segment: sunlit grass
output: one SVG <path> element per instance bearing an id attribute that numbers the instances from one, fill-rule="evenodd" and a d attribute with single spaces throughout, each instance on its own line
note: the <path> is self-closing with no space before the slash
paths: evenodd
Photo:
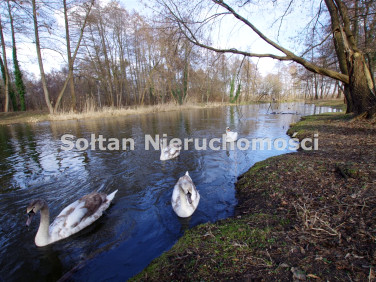
<path id="1" fill-rule="evenodd" d="M 326 107 L 330 107 L 334 108 L 341 109 L 344 111 L 346 110 L 346 104 L 345 104 L 343 99 L 341 98 L 339 99 L 330 99 L 316 100 L 312 100 L 308 102 L 306 100 L 306 103 L 312 103 L 318 106 Z"/>
<path id="2" fill-rule="evenodd" d="M 19 123 L 33 123 L 45 121 L 55 121 L 64 120 L 98 118 L 117 117 L 138 114 L 144 114 L 182 110 L 197 109 L 218 107 L 228 105 L 225 103 L 212 102 L 204 104 L 194 103 L 187 103 L 183 105 L 172 103 L 163 104 L 147 106 L 132 106 L 120 108 L 112 107 L 105 107 L 97 109 L 91 105 L 85 105 L 84 110 L 81 112 L 65 111 L 54 114 L 50 114 L 45 111 L 12 112 L 8 113 L 0 113 L 0 125 Z"/>
<path id="3" fill-rule="evenodd" d="M 50 120 L 62 120 L 77 119 L 96 118 L 109 117 L 124 116 L 136 114 L 143 114 L 172 111 L 190 109 L 197 109 L 213 107 L 218 107 L 226 104 L 218 103 L 211 103 L 203 104 L 191 103 L 187 103 L 183 105 L 179 105 L 174 103 L 168 103 L 166 104 L 155 105 L 149 106 L 133 106 L 122 108 L 105 107 L 97 110 L 90 107 L 85 108 L 83 112 L 77 113 L 71 111 L 58 113 L 54 115 L 50 115 Z"/>
<path id="4" fill-rule="evenodd" d="M 48 112 L 44 111 L 28 111 L 26 112 L 10 112 L 6 113 L 2 112 L 0 114 L 0 125 L 3 125 L 17 123 L 33 123 L 48 120 L 49 116 Z"/>

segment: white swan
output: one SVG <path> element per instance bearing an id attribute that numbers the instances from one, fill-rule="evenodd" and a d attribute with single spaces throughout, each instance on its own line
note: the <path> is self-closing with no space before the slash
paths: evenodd
<path id="1" fill-rule="evenodd" d="M 163 146 L 163 143 L 161 139 L 160 143 L 160 147 L 161 151 L 160 160 L 168 160 L 176 157 L 180 155 L 181 147 L 182 146 L 173 143 L 169 145 L 165 146 Z"/>
<path id="2" fill-rule="evenodd" d="M 228 126 L 226 129 L 226 142 L 234 142 L 236 141 L 238 137 L 238 133 L 236 132 L 232 132 Z"/>
<path id="3" fill-rule="evenodd" d="M 200 196 L 192 180 L 189 175 L 188 170 L 185 175 L 179 178 L 178 182 L 175 184 L 173 192 L 171 201 L 173 209 L 179 217 L 188 217 L 192 215 L 196 209 L 199 203 Z"/>
<path id="4" fill-rule="evenodd" d="M 41 199 L 34 200 L 28 205 L 27 210 L 28 219 L 25 225 L 29 226 L 34 215 L 40 210 L 41 216 L 39 228 L 35 238 L 35 244 L 38 246 L 44 246 L 65 238 L 81 230 L 91 224 L 100 217 L 109 206 L 115 195 L 118 190 L 108 195 L 101 193 L 94 192 L 84 196 L 80 199 L 74 202 L 63 209 L 53 222 L 49 226 L 49 209 L 45 200 Z"/>

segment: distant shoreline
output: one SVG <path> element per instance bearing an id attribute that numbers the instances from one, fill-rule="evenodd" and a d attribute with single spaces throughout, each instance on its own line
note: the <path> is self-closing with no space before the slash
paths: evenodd
<path id="1" fill-rule="evenodd" d="M 0 113 L 0 125 L 6 125 L 20 123 L 35 123 L 47 121 L 53 121 L 76 120 L 92 118 L 97 118 L 118 117 L 136 114 L 145 114 L 190 109 L 194 109 L 211 108 L 231 105 L 227 103 L 217 103 L 199 104 L 188 103 L 183 105 L 179 105 L 172 103 L 147 106 L 132 106 L 121 108 L 113 108 L 107 107 L 97 110 L 91 110 L 89 111 L 76 113 L 72 112 L 63 112 L 52 115 L 47 112 L 49 111 L 33 111 Z"/>
<path id="2" fill-rule="evenodd" d="M 118 117 L 139 114 L 147 114 L 152 113 L 194 109 L 212 108 L 216 107 L 254 104 L 265 103 L 271 103 L 268 101 L 261 101 L 257 102 L 251 102 L 244 104 L 234 104 L 217 102 L 213 102 L 205 104 L 197 103 L 188 103 L 181 105 L 173 103 L 144 106 L 132 106 L 121 108 L 113 108 L 107 107 L 97 110 L 90 110 L 83 112 L 76 113 L 72 112 L 63 112 L 52 115 L 45 111 L 10 112 L 6 113 L 0 111 L 0 125 L 7 125 L 21 123 L 35 123 L 48 121 L 78 120 L 92 118 L 99 118 Z M 331 106 L 344 108 L 345 106 L 342 99 L 329 99 L 327 100 L 309 100 L 283 101 L 280 103 L 291 102 L 304 102 L 308 104 L 315 104 L 319 106 Z"/>

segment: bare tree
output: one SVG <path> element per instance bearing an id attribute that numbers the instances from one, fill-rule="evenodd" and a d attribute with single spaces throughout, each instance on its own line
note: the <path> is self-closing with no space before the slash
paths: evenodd
<path id="1" fill-rule="evenodd" d="M 86 6 L 86 13 L 82 24 L 80 28 L 80 33 L 77 43 L 72 57 L 71 50 L 71 46 L 69 30 L 69 26 L 67 13 L 66 0 L 63 0 L 64 8 L 64 17 L 65 21 L 66 39 L 67 50 L 68 66 L 68 76 L 59 94 L 54 108 L 54 112 L 57 112 L 62 97 L 65 92 L 68 83 L 70 83 L 70 87 L 72 99 L 72 109 L 75 110 L 76 104 L 76 100 L 74 86 L 73 75 L 73 71 L 74 63 L 76 59 L 81 43 L 89 15 L 94 4 L 94 0 L 89 0 Z"/>
<path id="2" fill-rule="evenodd" d="M 51 103 L 50 98 L 49 92 L 47 87 L 46 76 L 44 69 L 44 67 L 41 52 L 41 48 L 38 23 L 37 12 L 36 1 L 32 0 L 33 18 L 34 28 L 35 42 L 37 54 L 39 69 L 40 69 L 41 81 L 43 89 L 45 101 L 49 111 L 51 115 L 52 114 L 54 113 L 54 109 Z"/>
<path id="3" fill-rule="evenodd" d="M 331 20 L 332 34 L 335 45 L 338 63 L 340 64 L 341 73 L 332 69 L 319 66 L 301 56 L 298 55 L 268 37 L 249 20 L 234 9 L 234 5 L 231 5 L 221 0 L 174 1 L 170 0 L 157 0 L 164 8 L 170 18 L 180 29 L 191 42 L 197 45 L 217 52 L 239 54 L 244 56 L 261 58 L 268 57 L 280 60 L 288 60 L 293 61 L 301 65 L 311 72 L 327 76 L 336 80 L 343 82 L 349 90 L 349 94 L 346 98 L 351 106 L 353 107 L 349 110 L 358 114 L 365 112 L 370 115 L 376 113 L 376 97 L 372 77 L 362 51 L 358 48 L 351 29 L 350 20 L 347 7 L 344 1 L 340 0 L 325 0 L 326 7 Z M 211 45 L 202 40 L 199 36 L 201 30 L 203 26 L 223 15 L 231 15 L 237 20 L 244 24 L 260 37 L 262 40 L 283 54 L 284 55 L 266 54 L 258 54 L 233 48 L 227 49 L 218 48 Z M 216 7 L 209 9 L 215 13 L 202 13 L 196 9 L 202 9 L 207 3 L 211 3 Z M 197 15 L 202 18 L 194 20 L 192 15 Z M 243 1 L 243 5 L 247 4 L 250 1 Z"/>
<path id="4" fill-rule="evenodd" d="M 37 53 L 39 68 L 40 68 L 41 80 L 43 87 L 44 94 L 46 103 L 50 113 L 52 114 L 57 112 L 62 97 L 68 84 L 71 79 L 73 75 L 73 66 L 82 38 L 87 20 L 94 2 L 94 0 L 90 1 L 87 9 L 83 24 L 82 25 L 80 35 L 73 56 L 71 56 L 70 49 L 70 44 L 69 29 L 68 20 L 66 16 L 66 9 L 64 9 L 65 17 L 66 36 L 68 59 L 68 76 L 63 86 L 58 95 L 55 105 L 53 106 L 50 99 L 50 95 L 47 86 L 46 75 L 44 69 L 43 62 L 41 54 L 41 46 L 40 41 L 38 21 L 37 14 L 37 8 L 35 0 L 32 0 L 33 17 L 35 41 Z"/>

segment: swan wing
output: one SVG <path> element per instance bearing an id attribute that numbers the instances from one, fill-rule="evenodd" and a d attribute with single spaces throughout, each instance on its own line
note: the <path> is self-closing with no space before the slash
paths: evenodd
<path id="1" fill-rule="evenodd" d="M 200 200 L 200 195 L 198 191 L 194 185 L 193 186 L 192 200 L 192 204 L 191 204 L 194 210 L 197 208 Z"/>
<path id="2" fill-rule="evenodd" d="M 238 137 L 238 133 L 236 132 L 235 132 L 229 131 L 231 132 L 227 132 L 226 135 L 226 142 L 232 142 L 236 141 Z"/>
<path id="3" fill-rule="evenodd" d="M 181 205 L 181 201 L 179 192 L 179 188 L 176 183 L 174 188 L 171 201 L 174 210 L 175 212 L 177 208 L 178 209 Z"/>
<path id="4" fill-rule="evenodd" d="M 172 145 L 165 147 L 161 152 L 160 160 L 166 160 L 171 159 L 177 157 L 180 153 L 181 147 L 176 145 Z"/>
<path id="5" fill-rule="evenodd" d="M 173 156 L 173 158 L 178 156 L 180 153 L 180 149 L 182 148 L 178 147 L 173 147 L 172 149 L 171 147 L 170 154 L 172 158 Z"/>
<path id="6" fill-rule="evenodd" d="M 56 241 L 67 237 L 81 230 L 91 224 L 96 220 L 102 215 L 104 210 L 108 208 L 117 191 L 117 190 L 109 195 L 94 192 L 85 196 L 66 207 L 56 218 L 50 226 L 50 234 L 52 241 Z"/>
<path id="7" fill-rule="evenodd" d="M 234 141 L 236 141 L 238 137 L 238 133 L 236 132 L 235 131 L 233 135 Z"/>
<path id="8" fill-rule="evenodd" d="M 174 155 L 176 153 L 177 149 L 178 148 L 172 146 L 169 148 L 169 152 L 167 152 L 171 155 Z"/>

